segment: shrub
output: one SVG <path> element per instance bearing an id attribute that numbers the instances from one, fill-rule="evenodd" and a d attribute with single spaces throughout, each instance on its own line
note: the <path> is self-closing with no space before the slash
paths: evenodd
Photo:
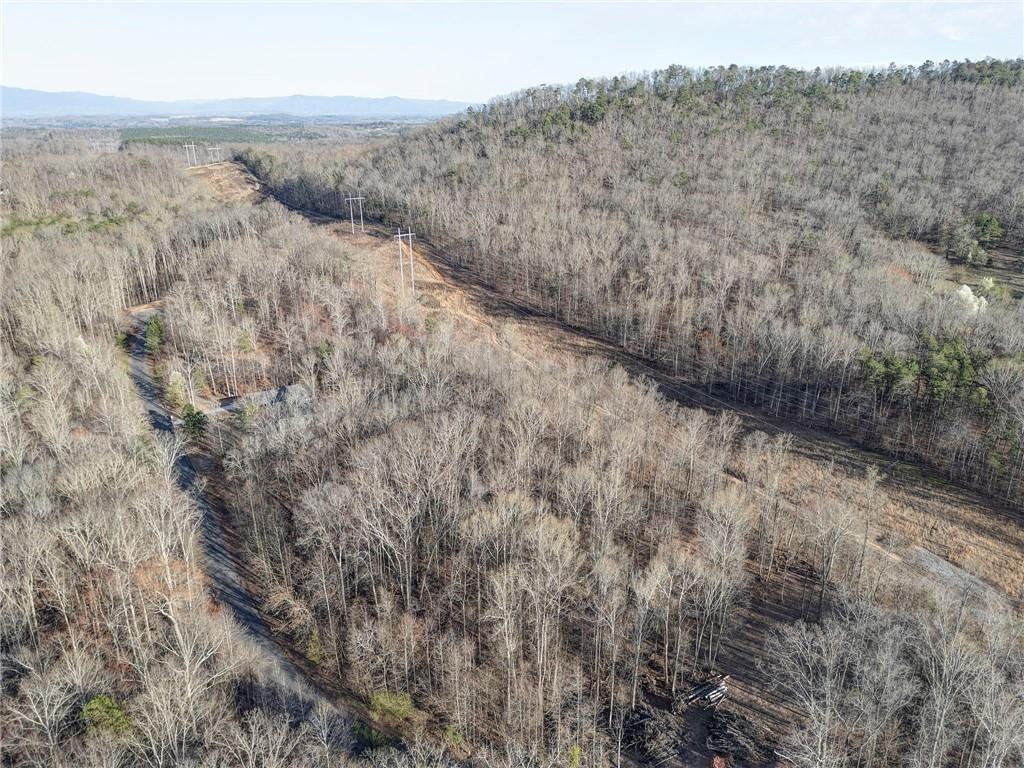
<path id="1" fill-rule="evenodd" d="M 389 740 L 385 735 L 370 725 L 362 723 L 356 723 L 353 729 L 353 733 L 362 748 L 367 749 L 377 749 L 389 745 Z"/>
<path id="2" fill-rule="evenodd" d="M 244 402 L 236 412 L 235 416 L 238 426 L 245 428 L 254 424 L 259 412 L 259 407 L 251 402 Z"/>
<path id="3" fill-rule="evenodd" d="M 307 658 L 313 663 L 318 665 L 322 662 L 324 653 L 322 644 L 318 628 L 314 625 L 311 635 L 307 644 L 306 653 Z"/>
<path id="4" fill-rule="evenodd" d="M 145 337 L 145 351 L 149 354 L 154 355 L 159 353 L 163 343 L 163 332 L 162 323 L 158 315 L 153 315 L 146 324 Z"/>
<path id="5" fill-rule="evenodd" d="M 170 405 L 175 408 L 179 408 L 184 404 L 186 396 L 185 382 L 184 378 L 180 372 L 174 371 L 169 375 L 167 384 L 165 388 L 165 398 Z"/>
<path id="6" fill-rule="evenodd" d="M 978 292 L 987 299 L 1007 301 L 1013 298 L 1013 294 L 1009 287 L 999 282 L 994 278 L 990 276 L 985 276 L 980 282 Z"/>
<path id="7" fill-rule="evenodd" d="M 132 730 L 132 724 L 129 717 L 122 708 L 114 699 L 106 695 L 99 695 L 89 700 L 82 709 L 82 716 L 90 733 L 104 731 L 117 736 L 124 736 Z"/>
<path id="8" fill-rule="evenodd" d="M 454 724 L 449 724 L 444 728 L 443 737 L 446 743 L 451 747 L 460 747 L 465 741 L 464 736 L 460 728 Z"/>
<path id="9" fill-rule="evenodd" d="M 986 264 L 987 256 L 978 239 L 975 226 L 968 222 L 963 222 L 956 229 L 952 231 L 947 239 L 946 246 L 947 254 L 951 257 L 969 264 Z"/>
<path id="10" fill-rule="evenodd" d="M 200 439 L 205 432 L 208 421 L 207 415 L 190 404 L 189 404 L 184 406 L 183 411 L 183 422 L 184 428 L 188 436 L 193 439 Z"/>
<path id="11" fill-rule="evenodd" d="M 204 372 L 200 367 L 197 366 L 192 369 L 192 379 L 194 390 L 200 392 L 207 392 L 209 388 L 209 383 Z"/>
<path id="12" fill-rule="evenodd" d="M 984 246 L 988 246 L 1002 238 L 1004 234 L 1003 227 L 997 218 L 991 214 L 983 211 L 975 220 L 975 235 L 980 244 Z"/>
<path id="13" fill-rule="evenodd" d="M 24 411 L 28 409 L 33 401 L 34 393 L 32 388 L 24 383 L 15 388 L 13 397 L 14 403 L 19 411 Z"/>
<path id="14" fill-rule="evenodd" d="M 370 703 L 371 711 L 375 717 L 388 717 L 396 719 L 408 719 L 416 712 L 410 695 L 406 693 L 392 693 L 385 691 L 380 691 L 372 694 Z"/>
<path id="15" fill-rule="evenodd" d="M 239 350 L 246 353 L 251 353 L 255 351 L 255 344 L 251 334 L 248 332 L 243 332 L 240 337 L 238 343 Z"/>

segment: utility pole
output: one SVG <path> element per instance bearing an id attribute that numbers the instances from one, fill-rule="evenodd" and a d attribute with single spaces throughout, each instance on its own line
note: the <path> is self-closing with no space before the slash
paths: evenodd
<path id="1" fill-rule="evenodd" d="M 403 233 L 399 227 L 399 234 L 394 237 L 398 240 L 399 248 L 400 280 L 401 279 L 403 294 L 404 292 L 404 257 L 402 245 L 402 241 L 405 237 L 409 239 L 410 263 L 411 287 L 414 295 L 415 293 L 414 253 L 412 243 L 415 233 L 411 231 Z"/>
<path id="2" fill-rule="evenodd" d="M 415 234 L 411 230 L 404 234 L 400 234 L 400 238 L 408 238 L 409 241 L 408 246 L 410 254 L 410 263 L 411 285 L 414 296 L 415 294 L 415 281 L 414 260 L 415 256 L 412 242 Z"/>
<path id="3" fill-rule="evenodd" d="M 207 147 L 208 159 L 213 163 L 217 163 L 221 162 L 221 147 L 216 146 L 214 147 Z"/>
<path id="4" fill-rule="evenodd" d="M 394 238 L 398 241 L 399 253 L 400 279 L 400 291 L 404 296 L 404 258 L 402 248 L 402 232 L 399 226 L 398 233 Z"/>
<path id="5" fill-rule="evenodd" d="M 363 222 L 363 212 L 362 201 L 366 198 L 359 196 L 357 191 L 357 196 L 351 196 L 346 198 L 350 209 L 350 219 L 352 230 L 352 235 L 355 232 L 354 225 L 353 202 L 358 201 L 358 205 L 360 214 L 360 231 L 364 233 Z"/>
<path id="6" fill-rule="evenodd" d="M 186 154 L 186 159 L 188 167 L 198 166 L 198 160 L 195 143 L 182 144 Z"/>

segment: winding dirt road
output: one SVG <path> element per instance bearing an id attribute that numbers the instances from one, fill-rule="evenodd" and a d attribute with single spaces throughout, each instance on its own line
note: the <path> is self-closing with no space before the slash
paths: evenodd
<path id="1" fill-rule="evenodd" d="M 176 459 L 175 466 L 179 488 L 195 503 L 201 514 L 201 538 L 204 556 L 204 568 L 213 596 L 219 604 L 228 607 L 239 623 L 256 642 L 265 655 L 276 663 L 286 683 L 298 694 L 311 695 L 303 676 L 277 642 L 262 617 L 255 599 L 245 587 L 240 573 L 241 565 L 229 540 L 231 536 L 223 517 L 205 496 L 200 478 L 192 459 L 187 453 L 181 452 Z M 140 309 L 128 310 L 132 331 L 129 353 L 129 376 L 146 410 L 150 425 L 155 434 L 173 437 L 177 431 L 174 418 L 161 402 L 160 391 L 153 377 L 144 341 L 146 323 L 158 310 L 150 305 Z"/>
<path id="2" fill-rule="evenodd" d="M 202 459 L 181 451 L 174 464 L 179 487 L 195 504 L 200 514 L 200 536 L 204 571 L 212 597 L 220 605 L 228 609 L 243 632 L 255 645 L 263 660 L 271 667 L 272 677 L 291 698 L 289 706 L 305 711 L 319 705 L 352 722 L 373 723 L 373 728 L 396 742 L 401 741 L 401 735 L 393 729 L 374 721 L 365 706 L 348 692 L 330 688 L 323 683 L 324 678 L 289 640 L 274 631 L 261 610 L 262 602 L 257 592 L 250 586 L 254 583 L 247 565 L 239 555 L 242 549 L 228 512 L 205 488 L 206 480 L 197 464 Z M 178 429 L 174 416 L 162 403 L 159 386 L 155 382 L 144 340 L 147 321 L 160 310 L 153 304 L 126 310 L 131 329 L 128 365 L 129 377 L 145 409 L 150 426 L 155 434 L 174 437 Z M 264 399 L 272 403 L 281 397 L 282 389 L 269 391 Z M 232 413 L 232 402 L 219 405 L 219 410 L 227 414 Z"/>

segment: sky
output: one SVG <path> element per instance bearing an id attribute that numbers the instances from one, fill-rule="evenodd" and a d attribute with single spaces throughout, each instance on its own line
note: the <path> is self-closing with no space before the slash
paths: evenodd
<path id="1" fill-rule="evenodd" d="M 483 3 L 276 3 L 242 2 L 49 3 L 3 0 L 0 81 L 5 85 L 46 90 L 72 90 L 158 100 L 303 94 L 446 99 L 479 102 L 537 84 L 574 82 L 580 78 L 641 72 L 675 63 L 693 67 L 719 64 L 870 67 L 991 56 L 1008 59 L 1024 56 L 1024 0 L 985 2 L 877 2 Z"/>

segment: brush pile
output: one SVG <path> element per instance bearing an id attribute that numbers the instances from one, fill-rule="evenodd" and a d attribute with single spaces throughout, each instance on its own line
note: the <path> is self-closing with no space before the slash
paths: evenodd
<path id="1" fill-rule="evenodd" d="M 708 749 L 717 755 L 727 755 L 742 763 L 762 763 L 766 757 L 765 748 L 767 733 L 749 719 L 740 714 L 716 709 L 711 713 L 705 743 Z"/>

